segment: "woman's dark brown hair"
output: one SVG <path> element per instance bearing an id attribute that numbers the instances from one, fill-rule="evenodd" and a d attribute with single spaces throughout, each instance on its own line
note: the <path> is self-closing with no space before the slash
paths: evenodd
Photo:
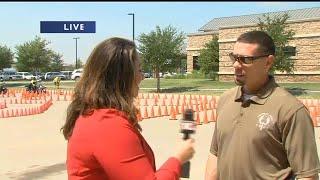
<path id="1" fill-rule="evenodd" d="M 73 99 L 67 110 L 67 115 L 65 124 L 61 129 L 66 140 L 69 139 L 71 135 L 77 119 L 81 115 L 88 115 L 92 109 L 109 108 L 113 108 L 125 112 L 128 117 L 129 122 L 138 129 L 142 130 L 137 121 L 136 114 L 137 110 L 133 103 L 134 98 L 135 68 L 134 64 L 138 57 L 135 45 L 132 41 L 120 38 L 110 38 L 97 45 L 88 59 L 80 80 L 76 85 Z"/>

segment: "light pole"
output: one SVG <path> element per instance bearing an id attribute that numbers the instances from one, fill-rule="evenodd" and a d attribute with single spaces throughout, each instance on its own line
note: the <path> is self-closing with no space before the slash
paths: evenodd
<path id="1" fill-rule="evenodd" d="M 75 50 L 76 54 L 76 60 L 75 63 L 76 61 L 75 68 L 76 70 L 78 68 L 77 59 L 77 40 L 81 38 L 79 37 L 74 37 L 76 38 L 72 38 L 76 40 L 76 52 Z"/>
<path id="2" fill-rule="evenodd" d="M 135 25 L 134 20 L 134 13 L 128 13 L 128 15 L 132 15 L 133 19 L 133 36 L 132 34 L 133 38 L 133 42 L 135 40 L 134 37 L 134 23 Z"/>

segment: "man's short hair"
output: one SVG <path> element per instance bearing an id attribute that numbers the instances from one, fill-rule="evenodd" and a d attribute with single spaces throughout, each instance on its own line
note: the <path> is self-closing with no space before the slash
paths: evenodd
<path id="1" fill-rule="evenodd" d="M 260 53 L 260 55 L 275 55 L 275 45 L 273 40 L 266 32 L 262 31 L 250 31 L 240 35 L 237 40 L 237 42 L 247 43 L 254 44 L 258 44 L 259 46 L 259 48 L 257 50 L 258 53 Z"/>

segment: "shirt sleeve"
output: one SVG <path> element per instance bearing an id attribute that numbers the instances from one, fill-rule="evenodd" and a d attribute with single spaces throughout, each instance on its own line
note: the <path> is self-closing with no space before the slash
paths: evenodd
<path id="1" fill-rule="evenodd" d="M 98 139 L 95 144 L 94 156 L 99 163 L 102 167 L 107 175 L 109 179 L 113 179 L 124 180 L 130 179 L 153 180 L 159 179 L 160 180 L 174 180 L 179 179 L 181 166 L 179 160 L 175 158 L 171 157 L 155 172 L 152 162 L 150 162 L 150 159 L 144 150 L 143 145 L 139 136 L 135 130 L 127 124 L 123 123 L 121 124 L 110 124 L 106 126 L 104 131 L 100 131 Z"/>
<path id="2" fill-rule="evenodd" d="M 309 177 L 316 174 L 320 172 L 319 157 L 318 159 L 317 149 L 313 124 L 309 113 L 305 107 L 302 107 L 296 111 L 289 119 L 285 125 L 283 133 L 283 139 L 285 147 L 287 154 L 288 160 L 293 171 L 297 178 Z"/>
<path id="3" fill-rule="evenodd" d="M 214 132 L 212 138 L 210 149 L 210 151 L 213 155 L 217 156 L 218 152 L 218 148 L 217 135 L 217 121 L 215 124 Z"/>

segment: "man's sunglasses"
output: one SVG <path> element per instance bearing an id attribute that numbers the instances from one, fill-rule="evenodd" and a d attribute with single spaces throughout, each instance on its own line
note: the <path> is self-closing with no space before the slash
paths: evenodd
<path id="1" fill-rule="evenodd" d="M 232 62 L 235 63 L 233 62 L 237 61 L 242 64 L 252 64 L 253 62 L 254 61 L 260 58 L 269 56 L 269 55 L 253 56 L 239 56 L 232 53 L 229 53 L 229 56 Z"/>

